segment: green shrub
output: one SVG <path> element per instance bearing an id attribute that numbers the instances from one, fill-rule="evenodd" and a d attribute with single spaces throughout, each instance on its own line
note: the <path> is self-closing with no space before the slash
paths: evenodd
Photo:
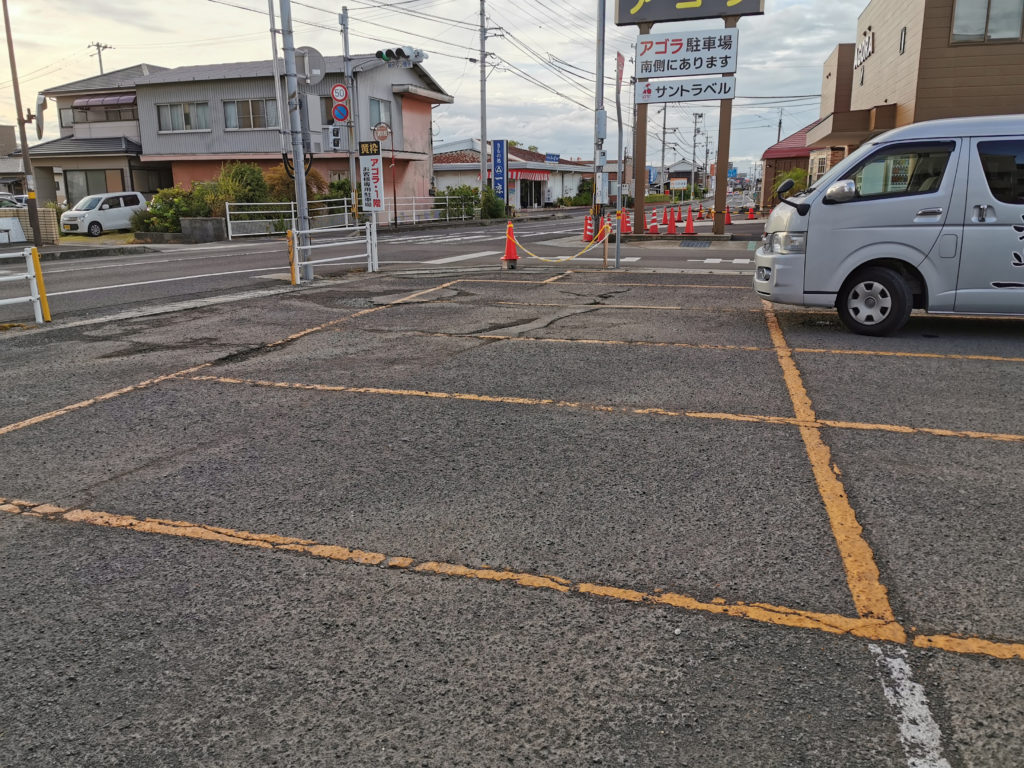
<path id="1" fill-rule="evenodd" d="M 589 206 L 593 205 L 594 188 L 592 179 L 583 179 L 580 183 L 572 204 L 576 206 Z"/>
<path id="2" fill-rule="evenodd" d="M 217 181 L 220 195 L 227 201 L 253 203 L 266 201 L 268 196 L 268 187 L 262 171 L 259 166 L 253 163 L 229 162 L 224 165 Z"/>
<path id="3" fill-rule="evenodd" d="M 645 203 L 666 203 L 670 202 L 670 195 L 664 194 L 651 194 L 645 196 Z"/>
<path id="4" fill-rule="evenodd" d="M 451 219 L 466 218 L 472 218 L 475 209 L 480 207 L 479 192 L 477 188 L 466 185 L 461 185 L 454 187 L 448 187 L 435 197 L 434 207 L 446 211 L 447 217 Z"/>
<path id="5" fill-rule="evenodd" d="M 484 189 L 481 210 L 481 218 L 488 219 L 505 218 L 506 214 L 506 209 L 504 201 L 499 198 L 492 188 L 488 187 Z"/>
<path id="6" fill-rule="evenodd" d="M 352 186 L 349 178 L 344 177 L 330 182 L 328 188 L 328 194 L 331 199 L 343 199 L 351 197 L 352 191 Z"/>
<path id="7" fill-rule="evenodd" d="M 151 232 L 181 232 L 180 218 L 185 217 L 196 217 L 211 216 L 209 189 L 205 186 L 214 182 L 195 185 L 190 191 L 177 186 L 158 191 L 150 203 L 148 210 L 138 212 L 132 217 L 131 226 L 134 231 Z"/>

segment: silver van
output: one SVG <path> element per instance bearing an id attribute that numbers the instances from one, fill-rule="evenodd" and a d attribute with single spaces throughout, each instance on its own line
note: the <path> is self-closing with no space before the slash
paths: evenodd
<path id="1" fill-rule="evenodd" d="M 755 254 L 754 290 L 766 300 L 786 304 L 836 308 L 843 323 L 855 333 L 880 336 L 894 333 L 904 326 L 913 308 L 935 313 L 1024 315 L 1024 114 L 929 121 L 899 128 L 877 137 L 848 156 L 803 193 L 788 199 L 783 196 L 793 185 L 788 181 L 779 186 L 780 204 L 770 213 L 761 246 Z"/>

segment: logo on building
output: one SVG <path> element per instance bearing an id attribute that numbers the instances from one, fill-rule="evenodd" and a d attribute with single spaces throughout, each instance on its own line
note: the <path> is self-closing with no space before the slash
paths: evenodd
<path id="1" fill-rule="evenodd" d="M 873 31 L 869 28 L 860 44 L 855 48 L 854 69 L 858 68 L 874 53 L 875 43 L 875 36 Z"/>

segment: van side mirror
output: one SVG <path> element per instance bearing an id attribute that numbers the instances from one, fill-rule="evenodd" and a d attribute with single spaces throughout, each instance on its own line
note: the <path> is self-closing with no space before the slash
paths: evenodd
<path id="1" fill-rule="evenodd" d="M 778 187 L 776 191 L 776 196 L 781 199 L 783 195 L 790 191 L 795 185 L 795 181 L 791 178 L 790 178 L 783 181 Z"/>
<path id="2" fill-rule="evenodd" d="M 100 210 L 106 210 L 110 208 L 109 204 L 103 204 L 100 208 Z"/>
<path id="3" fill-rule="evenodd" d="M 845 203 L 855 198 L 857 193 L 855 181 L 847 179 L 833 183 L 827 190 L 824 197 L 824 201 L 830 203 Z"/>
<path id="4" fill-rule="evenodd" d="M 791 190 L 795 185 L 795 181 L 790 178 L 783 181 L 778 187 L 776 191 L 777 196 L 781 202 L 796 208 L 799 215 L 804 217 L 810 210 L 810 205 L 806 203 L 794 203 L 782 196 Z"/>

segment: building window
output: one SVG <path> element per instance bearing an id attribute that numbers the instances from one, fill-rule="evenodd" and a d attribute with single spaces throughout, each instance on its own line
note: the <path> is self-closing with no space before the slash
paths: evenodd
<path id="1" fill-rule="evenodd" d="M 135 106 L 125 106 L 119 107 L 109 107 L 60 109 L 60 118 L 62 127 L 69 127 L 74 124 L 124 121 L 132 121 L 137 120 L 137 112 Z"/>
<path id="2" fill-rule="evenodd" d="M 914 146 L 898 145 L 884 149 L 874 154 L 865 161 L 848 177 L 855 181 L 858 199 L 868 199 L 933 193 L 939 190 L 954 145 L 951 141 L 935 144 Z"/>
<path id="3" fill-rule="evenodd" d="M 209 130 L 208 102 L 194 102 L 192 103 L 178 103 L 157 105 L 158 121 L 158 131 L 163 132 Z"/>
<path id="4" fill-rule="evenodd" d="M 1022 23 L 1024 23 L 1024 0 L 955 0 L 951 40 L 955 43 L 1020 40 L 1022 36 Z"/>
<path id="5" fill-rule="evenodd" d="M 370 116 L 370 126 L 383 122 L 393 127 L 391 121 L 391 102 L 372 98 L 369 100 Z"/>
<path id="6" fill-rule="evenodd" d="M 988 185 L 993 195 L 998 201 L 1013 205 L 1024 205 L 1024 140 L 1002 140 L 1000 141 L 983 141 L 979 143 L 978 150 Z"/>
<path id="7" fill-rule="evenodd" d="M 904 54 L 906 49 L 907 33 L 907 27 L 903 26 L 900 33 L 899 44 L 899 54 L 902 55 Z"/>
<path id="8" fill-rule="evenodd" d="M 66 128 L 74 126 L 74 110 L 70 108 L 63 108 L 59 110 L 60 126 Z"/>
<path id="9" fill-rule="evenodd" d="M 86 196 L 99 193 L 123 191 L 123 181 L 122 172 L 118 169 L 110 169 L 106 170 L 71 170 L 65 171 L 65 177 L 68 203 L 73 205 Z"/>
<path id="10" fill-rule="evenodd" d="M 278 127 L 277 103 L 275 99 L 255 99 L 251 100 L 224 101 L 225 129 L 236 130 L 273 128 Z"/>

